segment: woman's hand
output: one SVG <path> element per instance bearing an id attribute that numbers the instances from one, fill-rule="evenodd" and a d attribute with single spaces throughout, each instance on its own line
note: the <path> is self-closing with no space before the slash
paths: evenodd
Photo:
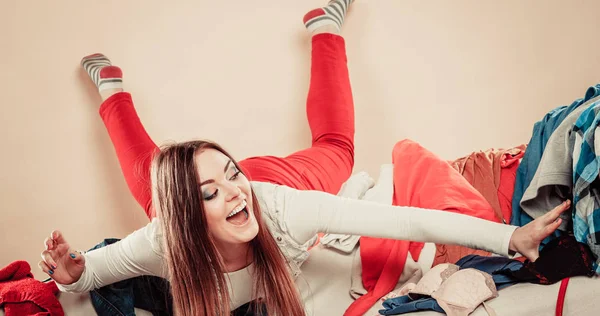
<path id="1" fill-rule="evenodd" d="M 524 256 L 532 262 L 536 260 L 539 256 L 539 247 L 541 242 L 558 228 L 562 222 L 562 220 L 559 216 L 564 212 L 570 208 L 571 202 L 567 200 L 549 212 L 524 226 L 516 229 L 513 234 L 510 241 L 509 249 L 517 252 Z"/>
<path id="2" fill-rule="evenodd" d="M 38 264 L 39 268 L 50 276 L 54 280 L 58 283 L 67 285 L 78 281 L 83 273 L 85 266 L 85 259 L 83 255 L 71 249 L 68 243 L 59 231 L 53 231 L 50 237 L 45 239 L 44 243 L 46 250 L 41 253 L 42 260 Z"/>

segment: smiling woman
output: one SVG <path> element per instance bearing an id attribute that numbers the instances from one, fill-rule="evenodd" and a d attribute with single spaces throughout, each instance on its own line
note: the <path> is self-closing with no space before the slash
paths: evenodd
<path id="1" fill-rule="evenodd" d="M 239 163 L 219 145 L 204 141 L 191 141 L 158 148 L 146 133 L 135 112 L 131 96 L 122 90 L 122 72 L 103 55 L 95 54 L 84 58 L 82 64 L 104 99 L 100 112 L 115 148 L 129 188 L 153 221 L 120 241 L 81 255 L 72 250 L 60 232 L 53 232 L 46 242 L 39 267 L 54 279 L 62 290 L 76 292 L 90 291 L 119 281 L 143 275 L 158 276 L 169 280 L 175 313 L 179 315 L 225 315 L 251 301 L 250 312 L 297 316 L 306 314 L 294 281 L 301 274 L 301 266 L 308 257 L 308 248 L 316 243 L 318 233 L 346 234 L 393 239 L 465 245 L 507 255 L 512 249 L 535 260 L 540 241 L 557 228 L 561 221 L 554 221 L 569 205 L 562 205 L 548 215 L 520 228 L 499 224 L 468 216 L 407 206 L 395 206 L 335 196 L 352 172 L 354 161 L 354 109 L 346 61 L 345 42 L 338 34 L 352 0 L 333 0 L 325 7 L 309 11 L 304 18 L 305 26 L 312 35 L 312 57 L 311 80 L 307 103 L 307 113 L 312 136 L 312 146 L 286 157 L 257 157 L 244 160 Z M 355 198 L 364 194 L 372 180 L 360 180 Z"/>
<path id="2" fill-rule="evenodd" d="M 166 239 L 169 244 L 185 240 L 181 234 L 186 234 L 186 229 L 197 230 L 188 233 L 196 235 L 193 239 L 200 240 L 203 247 L 213 247 L 209 253 L 220 253 L 219 258 L 212 258 L 213 262 L 222 262 L 222 271 L 236 271 L 248 265 L 253 259 L 249 242 L 257 236 L 261 222 L 256 218 L 260 218 L 259 209 L 255 207 L 250 182 L 241 172 L 237 164 L 226 151 L 214 143 L 195 141 L 169 147 L 162 150 L 155 161 L 154 170 L 161 170 L 165 172 L 154 172 L 154 200 L 159 202 L 157 206 L 158 215 L 163 221 L 163 228 L 167 236 L 173 237 Z M 186 221 L 201 224 L 199 225 L 189 225 Z M 188 227 L 180 232 L 180 227 Z M 178 167 L 171 170 L 172 165 Z"/>
<path id="3" fill-rule="evenodd" d="M 240 270 L 254 263 L 254 283 L 252 287 L 262 293 L 269 310 L 286 310 L 292 315 L 302 314 L 302 305 L 292 279 L 287 270 L 284 256 L 263 220 L 260 206 L 253 193 L 250 183 L 232 157 L 217 144 L 201 141 L 192 141 L 163 148 L 157 155 L 152 168 L 153 198 L 164 235 L 165 251 L 175 306 L 203 306 L 206 311 L 217 311 L 217 315 L 228 314 L 228 307 L 221 303 L 231 301 L 230 293 L 217 290 L 228 288 L 226 273 Z M 208 269 L 198 269 L 198 267 L 211 267 Z"/>
<path id="4" fill-rule="evenodd" d="M 551 212 L 524 227 L 515 227 L 455 213 L 411 207 L 393 206 L 361 200 L 344 198 L 322 192 L 297 190 L 290 187 L 255 181 L 249 182 L 243 173 L 238 174 L 236 161 L 216 144 L 202 141 L 193 141 L 164 147 L 156 156 L 152 169 L 153 199 L 158 215 L 151 223 L 117 243 L 71 258 L 69 245 L 59 233 L 54 233 L 48 245 L 46 262 L 54 267 L 52 276 L 62 290 L 76 292 L 89 291 L 122 280 L 142 275 L 153 275 L 170 279 L 174 305 L 181 310 L 177 314 L 204 315 L 228 315 L 230 310 L 254 300 L 252 312 L 266 311 L 270 314 L 301 315 L 305 313 L 293 280 L 299 275 L 301 264 L 307 259 L 309 246 L 314 244 L 317 233 L 349 234 L 382 238 L 463 245 L 505 255 L 515 250 L 535 261 L 540 242 L 560 225 L 559 215 L 570 207 L 569 203 L 564 203 Z M 250 219 L 240 226 L 229 222 L 226 218 L 246 200 Z M 211 180 L 209 195 L 202 193 L 201 181 Z M 364 192 L 370 185 L 358 185 Z M 208 201 L 202 196 L 214 196 Z M 224 169 L 230 160 L 232 165 Z"/>
<path id="5" fill-rule="evenodd" d="M 268 213 L 263 217 L 255 191 L 262 186 L 255 182 L 252 189 L 248 180 L 284 185 L 292 188 L 337 193 L 352 172 L 354 161 L 354 107 L 346 61 L 345 40 L 338 35 L 352 0 L 334 0 L 325 7 L 309 11 L 304 17 L 304 24 L 312 38 L 312 61 L 310 85 L 306 106 L 312 137 L 312 146 L 283 158 L 270 156 L 249 158 L 238 163 L 217 144 L 201 141 L 179 144 L 159 149 L 148 136 L 135 111 L 131 95 L 122 90 L 122 70 L 101 54 L 93 54 L 82 59 L 82 65 L 98 89 L 103 101 L 100 112 L 115 148 L 129 188 L 152 222 L 145 228 L 115 244 L 89 252 L 84 256 L 76 255 L 58 232 L 47 240 L 40 267 L 61 285 L 63 290 L 83 291 L 113 283 L 123 278 L 131 278 L 139 273 L 161 276 L 172 281 L 172 291 L 175 311 L 181 315 L 228 315 L 230 311 L 250 301 L 261 302 L 251 306 L 250 310 L 262 310 L 263 305 L 272 315 L 303 315 L 304 311 L 290 273 L 290 268 L 298 276 L 300 263 L 306 259 L 304 246 L 291 238 L 273 237 L 272 231 L 281 232 L 281 226 L 275 216 L 272 188 L 268 188 L 261 201 Z M 130 276 L 115 274 L 110 271 L 124 271 L 135 272 Z M 125 261 L 135 262 L 136 269 L 124 266 Z M 150 170 L 152 164 L 152 172 L 140 174 L 139 170 Z M 112 266 L 107 269 L 101 261 Z"/>
<path id="6" fill-rule="evenodd" d="M 237 166 L 233 164 L 231 159 L 220 151 L 211 149 L 198 150 L 196 161 L 198 165 L 207 167 L 198 170 L 201 182 L 200 186 L 205 206 L 205 210 L 209 215 L 208 221 L 211 222 L 211 216 L 220 219 L 223 215 L 219 208 L 224 208 L 226 213 L 226 221 L 238 228 L 245 227 L 247 223 L 251 228 L 257 228 L 256 222 L 252 214 L 248 210 L 252 211 L 252 207 L 247 205 L 252 203 L 249 183 L 240 177 L 241 172 Z M 223 165 L 224 161 L 227 161 L 223 170 L 223 174 L 214 175 L 206 174 L 213 170 L 218 170 L 218 165 Z M 227 212 L 232 205 L 228 204 L 233 204 L 234 208 Z M 234 182 L 228 186 L 227 181 Z M 239 186 L 235 186 L 236 182 L 240 182 Z M 215 223 L 213 227 L 216 227 L 217 220 L 214 220 Z M 225 203 L 219 200 L 225 198 Z M 248 241 L 256 235 L 255 231 L 253 235 Z"/>

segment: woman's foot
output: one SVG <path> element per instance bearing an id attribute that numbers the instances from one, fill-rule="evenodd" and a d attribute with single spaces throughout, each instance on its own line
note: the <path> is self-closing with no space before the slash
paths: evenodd
<path id="1" fill-rule="evenodd" d="M 348 8 L 353 1 L 354 0 L 331 0 L 327 6 L 312 10 L 305 15 L 303 19 L 305 25 L 308 31 L 313 35 L 323 33 L 339 34 L 345 18 Z"/>
<path id="2" fill-rule="evenodd" d="M 123 91 L 122 84 L 122 72 L 120 68 L 116 66 L 113 66 L 108 58 L 102 54 L 94 54 L 85 57 L 82 59 L 81 64 L 98 89 L 103 100 L 107 99 L 114 94 Z"/>

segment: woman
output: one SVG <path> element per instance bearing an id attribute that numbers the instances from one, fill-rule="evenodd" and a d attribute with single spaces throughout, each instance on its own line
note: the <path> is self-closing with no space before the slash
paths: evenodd
<path id="1" fill-rule="evenodd" d="M 329 130 L 330 123 L 311 121 L 311 110 L 333 111 L 330 104 L 352 105 L 343 49 L 343 39 L 337 35 L 350 0 L 335 0 L 326 7 L 309 12 L 305 17 L 305 24 L 313 36 L 313 70 L 307 107 L 313 135 L 313 147 L 284 159 L 267 161 L 275 164 L 297 164 L 288 170 L 302 173 L 278 178 L 268 174 L 262 161 L 253 166 L 253 159 L 238 164 L 226 151 L 214 143 L 195 141 L 172 145 L 157 151 L 146 134 L 127 134 L 131 121 L 105 119 L 130 188 L 151 217 L 157 215 L 151 223 L 117 243 L 81 255 L 73 251 L 60 232 L 54 232 L 47 241 L 40 265 L 65 291 L 82 292 L 121 280 L 141 275 L 154 275 L 170 279 L 175 312 L 180 315 L 228 315 L 231 310 L 251 300 L 261 301 L 269 315 L 305 315 L 303 305 L 293 281 L 300 272 L 300 265 L 308 257 L 307 248 L 315 243 L 317 233 L 335 233 L 464 245 L 507 255 L 511 251 L 517 251 L 531 259 L 536 259 L 539 242 L 559 226 L 558 215 L 568 207 L 568 202 L 527 226 L 518 228 L 460 215 L 432 210 L 389 206 L 356 200 L 345 199 L 329 194 L 337 191 L 352 169 L 353 114 L 336 112 L 339 130 Z M 83 63 L 105 99 L 105 109 L 113 108 L 115 112 L 132 110 L 131 105 L 120 86 L 121 72 L 101 56 L 95 55 Z M 151 199 L 147 193 L 148 179 L 133 176 L 134 162 L 144 153 L 153 154 L 151 173 Z M 315 96 L 334 98 L 321 103 L 324 109 L 311 108 Z M 342 167 L 326 165 L 341 158 L 346 162 Z M 341 122 L 352 117 L 352 126 Z M 336 168 L 344 172 L 330 172 Z"/>

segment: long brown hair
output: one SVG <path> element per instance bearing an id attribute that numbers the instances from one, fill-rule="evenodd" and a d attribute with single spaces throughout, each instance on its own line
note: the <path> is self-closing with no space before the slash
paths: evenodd
<path id="1" fill-rule="evenodd" d="M 153 204 L 161 221 L 165 239 L 166 255 L 173 299 L 173 307 L 176 314 L 184 316 L 213 315 L 231 315 L 229 291 L 223 261 L 208 230 L 194 156 L 199 151 L 207 149 L 215 149 L 227 156 L 241 170 L 236 161 L 221 147 L 215 143 L 206 141 L 192 141 L 163 147 L 155 156 L 152 168 L 152 184 Z M 259 226 L 259 233 L 251 242 L 254 264 L 253 299 L 262 303 L 253 305 L 253 309 L 265 311 L 270 315 L 284 315 L 299 316 L 305 314 L 298 292 L 290 275 L 286 261 L 269 230 L 263 222 L 260 206 L 253 191 L 253 211 Z"/>

